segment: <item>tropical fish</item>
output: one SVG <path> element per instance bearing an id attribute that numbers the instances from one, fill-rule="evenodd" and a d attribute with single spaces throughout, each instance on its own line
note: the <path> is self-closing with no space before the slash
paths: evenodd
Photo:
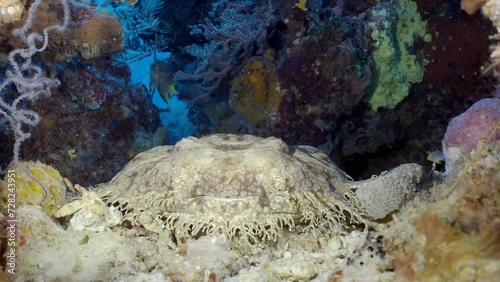
<path id="1" fill-rule="evenodd" d="M 442 164 L 443 161 L 445 161 L 445 156 L 443 152 L 441 151 L 435 151 L 433 152 L 428 152 L 427 160 L 432 162 L 432 165 L 430 173 L 431 176 L 435 174 L 434 173 L 436 169 L 437 164 Z"/>
<path id="2" fill-rule="evenodd" d="M 163 61 L 157 61 L 155 56 L 155 61 L 150 67 L 150 94 L 157 90 L 163 100 L 168 104 L 169 98 L 178 93 L 177 88 L 177 83 L 173 79 L 175 72 L 179 69 L 176 64 L 172 59 L 170 59 Z"/>
<path id="3" fill-rule="evenodd" d="M 445 159 L 444 155 L 442 151 L 435 151 L 433 152 L 428 152 L 427 160 L 432 162 L 434 163 L 441 164 Z"/>
<path id="4" fill-rule="evenodd" d="M 88 108 L 92 110 L 96 110 L 100 108 L 100 104 L 91 97 L 87 96 L 86 95 L 83 99 L 83 101 L 84 105 L 88 107 Z"/>

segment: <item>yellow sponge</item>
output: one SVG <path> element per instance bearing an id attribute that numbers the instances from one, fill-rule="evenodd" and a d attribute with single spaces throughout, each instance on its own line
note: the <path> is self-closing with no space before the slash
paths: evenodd
<path id="1" fill-rule="evenodd" d="M 275 67 L 273 62 L 261 57 L 252 57 L 244 64 L 243 68 L 237 77 L 235 77 L 230 93 L 229 103 L 232 109 L 238 113 L 241 117 L 254 126 L 259 125 L 263 126 L 269 121 L 270 117 L 278 114 L 282 96 L 279 90 L 279 81 L 275 71 Z"/>
<path id="2" fill-rule="evenodd" d="M 66 202 L 66 190 L 63 178 L 55 168 L 44 164 L 38 161 L 34 162 L 23 162 L 23 164 L 30 173 L 32 177 L 43 183 L 48 190 L 47 195 L 44 201 L 44 189 L 35 181 L 27 175 L 24 170 L 16 166 L 9 168 L 4 178 L 0 183 L 1 195 L 0 200 L 2 208 L 5 210 L 9 208 L 9 202 L 11 209 L 23 205 L 41 205 L 43 211 L 52 216 L 58 208 Z"/>

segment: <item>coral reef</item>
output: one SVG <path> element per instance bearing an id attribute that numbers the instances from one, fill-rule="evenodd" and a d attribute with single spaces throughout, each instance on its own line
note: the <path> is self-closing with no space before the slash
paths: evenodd
<path id="1" fill-rule="evenodd" d="M 476 281 L 496 281 L 500 275 L 500 118 L 498 101 L 500 0 L 330 0 L 245 0 L 129 1 L 71 2 L 68 7 L 55 0 L 32 1 L 0 0 L 0 62 L 7 62 L 5 74 L 0 74 L 3 118 L 0 122 L 0 166 L 6 168 L 0 187 L 0 281 Z M 182 70 L 177 75 L 178 96 L 165 109 L 156 110 L 145 87 L 131 84 L 131 70 L 122 62 L 135 60 L 158 50 L 170 51 Z M 194 135 L 172 146 L 154 147 L 174 143 L 193 128 L 187 118 L 198 127 Z M 160 126 L 159 116 L 174 116 L 166 126 Z M 442 145 L 446 167 L 435 156 Z M 15 165 L 19 159 L 42 161 Z M 33 21 L 27 21 L 29 6 Z M 62 21 L 63 12 L 71 18 Z"/>
<path id="2" fill-rule="evenodd" d="M 500 142 L 485 144 L 475 151 L 444 183 L 433 188 L 430 199 L 421 198 L 409 209 L 397 219 L 393 226 L 386 231 L 387 251 L 393 254 L 393 264 L 397 279 L 403 281 L 432 281 L 443 280 L 468 281 L 472 280 L 489 281 L 495 281 L 500 274 L 500 209 L 500 180 L 498 172 L 500 167 Z"/>
<path id="3" fill-rule="evenodd" d="M 477 100 L 490 96 L 495 87 L 495 79 L 485 76 L 478 76 L 481 67 L 488 58 L 490 23 L 478 14 L 471 16 L 461 12 L 458 4 L 442 0 L 432 2 L 418 0 L 413 1 L 348 1 L 305 1 L 304 10 L 282 1 L 275 2 L 273 6 L 275 17 L 264 40 L 250 46 L 252 51 L 241 51 L 246 57 L 236 60 L 216 91 L 199 99 L 201 93 L 206 93 L 203 83 L 180 82 L 180 99 L 191 103 L 193 107 L 191 118 L 199 127 L 195 136 L 218 132 L 247 133 L 262 136 L 276 136 L 292 144 L 305 144 L 318 146 L 356 176 L 365 178 L 405 161 L 427 165 L 426 156 L 429 151 L 438 150 L 448 122 L 453 116 L 464 111 Z M 266 57 L 263 51 L 272 50 L 282 98 L 277 114 L 270 117 L 255 111 L 250 115 L 251 121 L 239 114 L 212 122 L 213 118 L 205 116 L 204 106 L 229 101 L 231 87 L 237 77 L 244 75 L 243 68 L 248 57 Z M 185 72 L 190 73 L 196 66 L 186 54 L 174 51 L 186 65 Z M 179 41 L 196 43 L 201 49 L 199 36 L 189 36 L 179 35 Z M 212 27 L 214 32 L 232 20 L 218 17 L 222 24 Z M 251 13 L 252 9 L 242 9 L 241 13 Z M 213 41 L 203 36 L 207 45 Z M 260 120 L 259 126 L 255 126 L 255 120 Z M 222 5 L 226 1 L 213 1 Z M 261 9 L 270 8 L 264 4 Z M 464 33 L 465 28 L 472 32 Z"/>
<path id="4" fill-rule="evenodd" d="M 361 22 L 351 17 L 333 17 L 326 22 L 311 29 L 305 38 L 299 38 L 300 44 L 291 49 L 281 60 L 276 70 L 279 79 L 280 87 L 283 96 L 278 117 L 279 122 L 271 129 L 271 135 L 281 137 L 287 142 L 295 144 L 309 144 L 315 146 L 322 144 L 328 141 L 336 120 L 343 114 L 349 114 L 354 106 L 358 104 L 364 95 L 370 78 L 368 59 L 368 54 L 364 51 L 368 43 L 363 35 L 364 28 Z"/>
<path id="5" fill-rule="evenodd" d="M 340 117 L 337 121 L 338 127 L 332 132 L 336 142 L 333 156 L 351 176 L 365 178 L 403 162 L 414 162 L 430 169 L 431 164 L 426 159 L 428 153 L 441 149 L 441 142 L 450 119 L 466 110 L 478 100 L 492 96 L 496 83 L 493 77 L 479 75 L 481 67 L 488 59 L 490 41 L 487 36 L 492 32 L 490 23 L 477 12 L 473 17 L 459 11 L 460 7 L 453 6 L 450 1 L 430 1 L 418 0 L 418 9 L 427 24 L 427 33 L 432 34 L 432 42 L 417 41 L 413 47 L 425 49 L 425 56 L 428 61 L 422 82 L 413 85 L 407 97 L 393 110 L 381 108 L 375 113 L 361 105 L 357 106 L 351 115 Z M 471 32 L 462 32 L 467 29 Z"/>
<path id="6" fill-rule="evenodd" d="M 496 141 L 481 147 L 451 175 L 445 176 L 439 184 L 429 184 L 428 189 L 419 192 L 389 218 L 377 222 L 368 230 L 350 229 L 340 234 L 309 229 L 298 232 L 284 228 L 272 243 L 255 241 L 251 252 L 216 231 L 210 236 L 203 234 L 185 237 L 168 232 L 152 233 L 138 226 L 108 222 L 107 228 L 91 231 L 92 227 L 82 230 L 72 227 L 64 230 L 65 221 L 54 221 L 37 206 L 22 206 L 17 211 L 17 220 L 22 225 L 18 250 L 18 271 L 14 281 L 26 281 L 37 276 L 47 280 L 74 279 L 89 281 L 101 279 L 109 281 L 127 280 L 168 281 L 172 280 L 193 281 L 216 279 L 232 281 L 294 280 L 343 281 L 437 281 L 441 280 L 468 281 L 474 279 L 492 282 L 500 273 L 499 206 L 500 188 L 500 144 Z M 102 211 L 103 205 L 94 192 L 79 189 L 84 195 L 69 211 Z M 294 152 L 306 153 L 327 170 L 337 170 L 327 166 L 325 156 L 310 147 L 302 147 Z M 240 155 L 237 139 L 228 138 L 227 143 L 215 150 L 228 149 Z M 137 155 L 142 162 L 163 165 L 150 158 L 158 156 L 152 151 L 153 155 Z M 224 197 L 208 194 L 214 202 L 234 198 L 227 189 Z M 199 201 L 201 196 L 181 196 L 184 201 Z M 324 202 L 327 198 L 319 198 L 315 201 Z M 398 179 L 399 173 L 393 173 L 394 179 Z M 180 228 L 194 228 L 191 224 Z M 193 142 L 202 147 L 203 142 Z M 65 267 L 60 266 L 64 257 Z M 130 181 L 139 185 L 140 181 Z M 206 213 L 216 213 L 212 209 Z"/>
<path id="7" fill-rule="evenodd" d="M 173 78 L 177 81 L 192 81 L 199 82 L 202 93 L 192 101 L 210 96 L 219 89 L 223 80 L 227 78 L 235 68 L 237 62 L 243 61 L 255 52 L 262 53 L 269 36 L 268 27 L 273 27 L 276 21 L 273 1 L 264 1 L 257 3 L 251 0 L 246 0 L 233 3 L 226 0 L 221 0 L 212 4 L 212 9 L 209 13 L 210 19 L 206 18 L 204 23 L 191 26 L 191 35 L 202 35 L 207 42 L 204 46 L 194 44 L 186 47 L 185 51 L 195 58 L 196 69 L 191 72 L 181 71 L 177 72 Z"/>
<path id="8" fill-rule="evenodd" d="M 103 13 L 96 9 L 95 5 L 90 2 L 85 4 L 73 2 L 69 3 L 71 12 L 69 25 L 67 30 L 63 32 L 59 31 L 51 33 L 50 40 L 47 49 L 42 58 L 46 63 L 50 65 L 56 62 L 68 61 L 73 58 L 92 59 L 100 58 L 121 51 L 123 47 L 122 38 L 122 29 L 118 18 L 112 14 L 108 13 Z M 40 32 L 46 27 L 57 23 L 58 15 L 61 15 L 61 7 L 57 5 L 57 1 L 43 1 L 40 6 L 36 11 L 34 15 L 33 31 Z M 23 43 L 17 38 L 12 35 L 12 30 L 21 27 L 29 16 L 26 12 L 22 19 L 12 24 L 5 25 L 0 27 L 0 36 L 4 41 L 0 46 L 0 50 L 7 53 L 12 49 L 23 47 Z"/>
<path id="9" fill-rule="evenodd" d="M 130 159 L 129 155 L 134 155 L 141 151 L 151 148 L 155 144 L 152 138 L 159 125 L 158 111 L 153 105 L 145 88 L 131 85 L 129 69 L 126 65 L 103 59 L 94 64 L 86 65 L 75 63 L 66 63 L 67 68 L 60 76 L 62 87 L 53 91 L 53 95 L 32 106 L 33 110 L 39 113 L 41 118 L 40 125 L 32 130 L 32 137 L 26 141 L 26 146 L 21 153 L 22 159 L 39 159 L 45 163 L 58 168 L 61 174 L 82 185 L 90 185 L 108 181 Z M 9 147 L 5 146 L 2 151 L 6 158 L 10 156 Z M 12 140 L 6 132 L 5 140 Z M 7 164 L 10 159 L 4 160 Z"/>
<path id="10" fill-rule="evenodd" d="M 488 34 L 492 32 L 490 23 L 478 13 L 472 17 L 460 11 L 459 3 L 441 0 L 431 2 L 423 0 L 409 1 L 304 1 L 305 10 L 284 1 L 275 1 L 270 7 L 265 0 L 259 7 L 260 14 L 253 14 L 256 2 L 248 1 L 229 7 L 242 19 L 238 26 L 265 13 L 274 15 L 263 34 L 261 28 L 254 32 L 262 35 L 253 44 L 245 45 L 241 39 L 258 38 L 249 36 L 246 29 L 243 35 L 234 30 L 234 18 L 222 16 L 216 8 L 227 7 L 228 1 L 213 1 L 215 8 L 210 10 L 208 1 L 195 1 L 201 9 L 197 12 L 188 9 L 194 2 L 166 5 L 173 9 L 178 9 L 179 14 L 168 13 L 165 17 L 183 19 L 172 27 L 176 30 L 187 30 L 189 23 L 204 22 L 194 34 L 179 32 L 175 40 L 188 48 L 171 48 L 174 54 L 185 67 L 183 73 L 195 79 L 179 83 L 179 99 L 189 103 L 190 120 L 198 127 L 195 137 L 211 133 L 247 133 L 262 136 L 277 136 L 289 143 L 319 146 L 340 164 L 360 177 L 367 177 L 406 161 L 429 165 L 425 160 L 428 151 L 438 150 L 449 120 L 479 99 L 491 96 L 496 82 L 492 77 L 478 76 L 480 68 L 488 58 Z M 228 104 L 236 77 L 243 76 L 246 59 L 266 56 L 266 50 L 272 50 L 282 98 L 277 114 L 270 117 L 255 111 L 250 115 L 252 122 L 240 114 L 228 115 L 220 119 L 214 118 L 213 110 L 218 103 Z M 214 70 L 197 77 L 193 75 L 200 62 L 202 66 L 212 59 Z M 244 49 L 221 47 L 223 37 L 229 39 L 228 43 Z M 213 57 L 214 52 L 203 53 L 204 48 L 214 48 L 219 45 L 216 54 L 227 54 Z M 197 59 L 188 54 L 188 49 L 197 53 Z M 377 100 L 377 106 L 370 105 L 370 97 Z M 380 42 L 391 42 L 390 46 L 381 46 Z M 383 36 L 385 40 L 377 40 L 374 35 Z M 391 28 L 393 32 L 387 33 L 383 27 Z M 365 164 L 359 165 L 359 160 L 369 160 Z M 380 77 L 387 81 L 383 88 Z M 238 58 L 227 64 L 233 55 Z M 213 86 L 220 83 L 216 90 Z"/>

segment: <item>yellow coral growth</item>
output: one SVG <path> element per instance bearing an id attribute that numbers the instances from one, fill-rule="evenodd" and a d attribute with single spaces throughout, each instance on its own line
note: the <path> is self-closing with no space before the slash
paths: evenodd
<path id="1" fill-rule="evenodd" d="M 1 194 L 0 201 L 4 209 L 8 209 L 8 203 L 15 204 L 16 207 L 20 205 L 38 205 L 42 202 L 44 195 L 44 190 L 38 183 L 26 175 L 25 171 L 18 167 L 13 167 L 9 169 L 4 180 L 0 184 Z M 35 178 L 46 186 L 48 190 L 47 196 L 41 205 L 42 209 L 49 215 L 53 215 L 60 206 L 66 202 L 66 188 L 62 177 L 58 171 L 54 168 L 37 161 L 38 162 L 25 162 L 23 164 L 30 173 L 33 178 Z"/>
<path id="2" fill-rule="evenodd" d="M 491 244 L 491 239 L 484 238 L 478 234 L 467 234 L 447 224 L 437 215 L 430 213 L 425 213 L 417 219 L 416 226 L 416 230 L 417 234 L 410 244 L 396 253 L 396 258 L 394 261 L 394 266 L 398 277 L 408 281 L 472 281 L 476 271 L 481 268 L 488 268 L 496 263 L 488 258 L 492 254 L 490 250 Z M 500 271 L 497 265 L 496 272 Z"/>
<path id="3" fill-rule="evenodd" d="M 229 101 L 231 108 L 252 125 L 262 125 L 269 119 L 270 115 L 276 114 L 279 109 L 279 105 L 281 101 L 281 93 L 279 90 L 279 83 L 278 78 L 274 71 L 274 64 L 265 58 L 259 57 L 253 57 L 247 61 L 239 74 L 235 79 L 231 91 L 231 96 Z"/>

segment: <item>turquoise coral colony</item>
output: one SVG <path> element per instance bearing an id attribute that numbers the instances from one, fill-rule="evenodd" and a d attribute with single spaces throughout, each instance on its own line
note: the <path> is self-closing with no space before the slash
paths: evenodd
<path id="1" fill-rule="evenodd" d="M 0 281 L 473 281 L 493 281 L 500 276 L 500 100 L 498 85 L 500 6 L 499 0 L 369 0 L 365 1 L 281 0 L 208 0 L 186 1 L 152 0 L 0 0 L 0 141 L 0 204 Z"/>

